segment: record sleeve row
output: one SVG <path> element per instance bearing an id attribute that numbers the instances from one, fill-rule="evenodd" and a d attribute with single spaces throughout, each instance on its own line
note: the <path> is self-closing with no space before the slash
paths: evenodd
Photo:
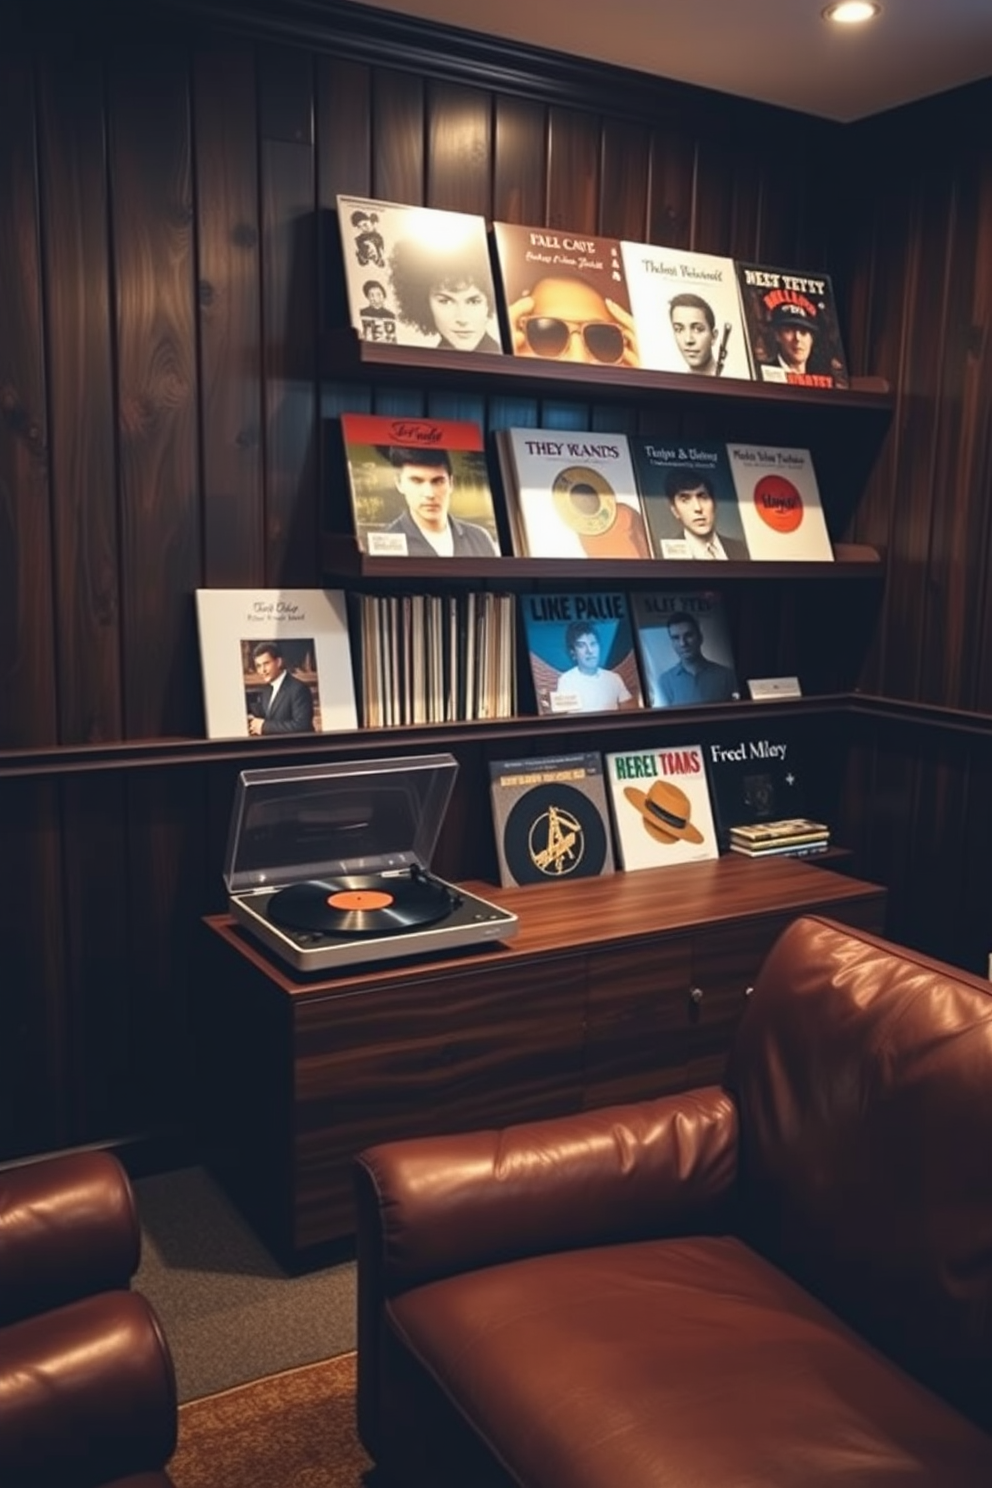
<path id="1" fill-rule="evenodd" d="M 724 378 L 824 388 L 847 388 L 849 380 L 832 282 L 828 273 L 741 262 L 725 256 L 670 246 L 621 240 L 577 229 L 488 222 L 482 216 L 341 194 L 336 203 L 349 323 L 363 340 L 374 343 L 590 364 L 609 377 L 611 369 L 640 367 L 678 373 L 698 380 Z"/>
<path id="2" fill-rule="evenodd" d="M 374 557 L 401 559 L 494 558 L 510 550 L 517 557 L 598 561 L 832 562 L 834 557 L 811 451 L 792 447 L 667 438 L 618 432 L 525 428 L 502 428 L 492 434 L 499 480 L 492 482 L 482 428 L 474 422 L 342 413 L 336 440 L 347 475 L 348 511 L 338 502 L 333 517 L 343 531 L 352 530 L 359 550 Z M 499 520 L 493 491 L 502 487 L 505 522 Z"/>

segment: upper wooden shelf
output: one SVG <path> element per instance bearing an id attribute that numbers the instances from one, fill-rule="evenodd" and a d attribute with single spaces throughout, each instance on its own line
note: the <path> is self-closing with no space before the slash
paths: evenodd
<path id="1" fill-rule="evenodd" d="M 360 579 L 404 580 L 408 583 L 444 580 L 465 584 L 473 582 L 487 588 L 523 588 L 534 582 L 550 580 L 573 588 L 578 584 L 609 583 L 642 587 L 689 581 L 702 582 L 766 579 L 790 580 L 821 579 L 877 579 L 883 572 L 883 559 L 876 548 L 859 544 L 835 544 L 835 562 L 732 561 L 709 565 L 693 561 L 621 559 L 541 559 L 508 556 L 489 558 L 416 558 L 371 556 L 359 550 L 353 536 L 328 534 L 322 538 L 322 568 L 327 576 L 353 581 Z"/>
<path id="2" fill-rule="evenodd" d="M 419 383 L 471 385 L 480 391 L 532 394 L 542 396 L 568 391 L 587 399 L 640 400 L 655 394 L 688 401 L 716 399 L 758 404 L 891 411 L 893 400 L 890 385 L 881 377 L 854 377 L 849 389 L 822 389 L 729 378 L 712 378 L 620 367 L 601 367 L 496 354 L 442 351 L 437 349 L 394 346 L 361 341 L 351 327 L 324 333 L 320 345 L 320 367 L 323 377 L 339 380 L 368 379 L 396 382 L 408 381 L 412 372 Z"/>

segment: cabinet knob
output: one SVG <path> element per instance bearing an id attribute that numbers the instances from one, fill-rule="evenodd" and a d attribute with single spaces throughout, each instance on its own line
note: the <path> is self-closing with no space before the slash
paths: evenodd
<path id="1" fill-rule="evenodd" d="M 690 990 L 689 995 L 690 1001 L 697 1006 L 702 1002 L 704 995 L 703 989 L 698 986 L 693 986 Z"/>
<path id="2" fill-rule="evenodd" d="M 754 990 L 753 985 L 745 986 L 743 994 L 745 998 L 749 998 L 752 994 Z"/>

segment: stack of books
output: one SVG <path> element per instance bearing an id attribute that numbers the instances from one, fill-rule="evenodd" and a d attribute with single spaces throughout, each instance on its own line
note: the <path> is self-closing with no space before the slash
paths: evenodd
<path id="1" fill-rule="evenodd" d="M 804 818 L 792 818 L 754 824 L 731 826 L 729 834 L 731 851 L 755 858 L 777 855 L 809 856 L 825 852 L 829 846 L 829 829 L 827 825 Z"/>

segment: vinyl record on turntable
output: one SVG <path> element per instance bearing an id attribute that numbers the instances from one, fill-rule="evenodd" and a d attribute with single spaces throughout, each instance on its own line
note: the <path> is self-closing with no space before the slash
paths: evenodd
<path id="1" fill-rule="evenodd" d="M 452 899 L 443 887 L 420 878 L 387 878 L 376 875 L 305 881 L 287 886 L 273 895 L 267 911 L 273 921 L 287 929 L 323 934 L 352 936 L 396 934 L 435 923 L 449 914 L 452 908 Z"/>

